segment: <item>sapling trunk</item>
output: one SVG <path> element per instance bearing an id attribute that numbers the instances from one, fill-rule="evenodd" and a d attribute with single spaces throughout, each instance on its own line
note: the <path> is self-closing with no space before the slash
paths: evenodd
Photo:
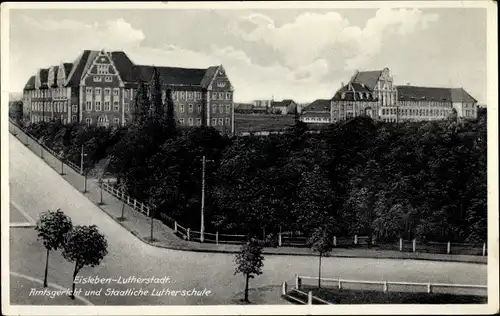
<path id="1" fill-rule="evenodd" d="M 49 252 L 49 249 L 47 249 L 46 256 L 46 263 L 44 277 L 44 287 L 47 287 L 48 285 L 47 281 L 48 271 Z"/>
<path id="2" fill-rule="evenodd" d="M 78 262 L 75 262 L 75 266 L 73 275 L 73 279 L 71 295 L 70 296 L 73 301 L 75 298 L 74 294 L 75 290 L 75 279 L 78 272 Z"/>
<path id="3" fill-rule="evenodd" d="M 320 251 L 319 258 L 319 271 L 318 276 L 319 274 L 318 281 L 318 288 L 321 288 L 321 264 L 322 254 Z"/>
<path id="4" fill-rule="evenodd" d="M 248 296 L 249 284 L 249 274 L 246 274 L 246 278 L 245 293 L 244 301 L 247 302 L 249 302 Z"/>

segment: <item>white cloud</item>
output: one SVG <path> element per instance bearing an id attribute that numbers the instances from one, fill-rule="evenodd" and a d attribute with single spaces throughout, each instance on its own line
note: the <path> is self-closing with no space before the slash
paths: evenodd
<path id="1" fill-rule="evenodd" d="M 373 56 L 379 53 L 386 33 L 395 33 L 399 35 L 405 35 L 427 27 L 429 23 L 437 20 L 438 16 L 434 14 L 425 14 L 416 9 L 411 10 L 401 9 L 379 9 L 374 17 L 368 20 L 364 28 L 350 25 L 349 21 L 336 12 L 330 12 L 325 14 L 311 13 L 304 13 L 298 16 L 293 22 L 277 27 L 273 19 L 261 14 L 253 14 L 242 18 L 230 25 L 230 29 L 233 33 L 247 41 L 256 42 L 262 41 L 281 52 L 288 66 L 296 67 L 304 63 L 312 63 L 323 54 L 327 48 L 335 52 L 341 52 L 346 50 L 341 46 L 347 46 L 350 54 L 338 57 L 346 60 L 346 68 L 350 69 L 359 67 L 366 63 Z"/>

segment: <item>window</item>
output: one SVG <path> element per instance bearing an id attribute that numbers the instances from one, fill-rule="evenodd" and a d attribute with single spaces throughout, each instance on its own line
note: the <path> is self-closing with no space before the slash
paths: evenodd
<path id="1" fill-rule="evenodd" d="M 223 118 L 219 118 L 219 125 L 222 126 L 224 125 L 224 119 Z"/>
<path id="2" fill-rule="evenodd" d="M 77 117 L 78 116 L 74 115 L 72 117 L 72 122 L 76 122 L 77 121 Z"/>
<path id="3" fill-rule="evenodd" d="M 112 82 L 112 77 L 110 76 L 105 76 L 105 82 Z"/>
<path id="4" fill-rule="evenodd" d="M 196 121 L 196 125 L 199 126 L 201 125 L 201 118 L 197 118 Z"/>
<path id="5" fill-rule="evenodd" d="M 225 98 L 226 100 L 230 100 L 231 98 L 231 93 L 227 92 L 226 94 L 225 92 Z"/>
<path id="6" fill-rule="evenodd" d="M 101 95 L 101 88 L 97 87 L 95 89 L 95 93 L 96 97 L 97 95 Z"/>
<path id="7" fill-rule="evenodd" d="M 129 97 L 129 92 L 126 88 L 124 91 L 124 97 L 127 98 Z"/>
<path id="8" fill-rule="evenodd" d="M 101 101 L 96 101 L 95 104 L 95 111 L 102 111 L 102 106 Z"/>
<path id="9" fill-rule="evenodd" d="M 125 111 L 129 112 L 130 111 L 129 104 L 130 103 L 126 103 L 124 104 L 125 110 Z"/>
<path id="10" fill-rule="evenodd" d="M 226 105 L 226 114 L 229 114 L 230 112 L 230 105 L 228 105 L 230 104 Z"/>
<path id="11" fill-rule="evenodd" d="M 134 91 L 132 88 L 130 91 L 130 97 L 132 100 L 134 92 Z"/>
<path id="12" fill-rule="evenodd" d="M 85 121 L 88 127 L 89 126 L 90 126 L 92 122 L 92 119 L 90 118 L 86 118 Z"/>
<path id="13" fill-rule="evenodd" d="M 221 104 L 219 106 L 219 113 L 223 114 L 224 112 L 224 106 L 225 105 Z"/>
<path id="14" fill-rule="evenodd" d="M 225 123 L 226 125 L 230 125 L 230 119 L 229 118 L 225 118 Z"/>
<path id="15" fill-rule="evenodd" d="M 109 72 L 109 65 L 97 65 L 97 73 L 100 74 L 108 74 Z"/>
<path id="16" fill-rule="evenodd" d="M 92 109 L 92 101 L 86 101 L 86 111 L 91 111 Z"/>
<path id="17" fill-rule="evenodd" d="M 179 106 L 179 111 L 180 113 L 184 113 L 184 106 L 185 105 L 181 104 Z"/>
<path id="18" fill-rule="evenodd" d="M 185 98 L 185 94 L 182 90 L 181 92 L 180 90 L 179 95 L 180 100 L 184 100 Z"/>
<path id="19" fill-rule="evenodd" d="M 68 110 L 68 106 L 67 102 L 64 102 L 64 109 L 63 107 L 64 112 L 67 112 Z"/>
<path id="20" fill-rule="evenodd" d="M 217 113 L 217 104 L 213 104 L 212 107 L 212 113 Z"/>
<path id="21" fill-rule="evenodd" d="M 188 124 L 189 126 L 193 126 L 193 119 L 191 118 L 188 119 Z"/>
<path id="22" fill-rule="evenodd" d="M 77 105 L 72 105 L 72 110 L 73 112 L 77 112 Z"/>
<path id="23" fill-rule="evenodd" d="M 217 100 L 217 92 L 213 92 L 212 94 L 212 98 L 213 100 Z"/>
<path id="24" fill-rule="evenodd" d="M 187 94 L 187 98 L 190 100 L 194 99 L 193 98 L 193 92 L 188 92 Z"/>
<path id="25" fill-rule="evenodd" d="M 104 104 L 104 111 L 109 111 L 111 110 L 110 101 L 105 101 Z"/>
<path id="26" fill-rule="evenodd" d="M 197 113 L 201 113 L 201 106 L 199 103 L 196 107 L 197 109 Z"/>
<path id="27" fill-rule="evenodd" d="M 180 119 L 179 120 L 180 125 L 184 125 L 184 119 L 182 118 Z"/>
<path id="28" fill-rule="evenodd" d="M 216 126 L 217 124 L 217 119 L 213 118 L 212 119 L 212 126 Z"/>
<path id="29" fill-rule="evenodd" d="M 218 94 L 218 98 L 219 100 L 223 100 L 224 98 L 224 93 L 223 92 L 219 92 Z"/>
<path id="30" fill-rule="evenodd" d="M 93 81 L 96 82 L 101 82 L 102 80 L 101 76 L 93 76 Z"/>
<path id="31" fill-rule="evenodd" d="M 118 101 L 114 101 L 113 104 L 113 111 L 119 111 L 119 103 Z"/>
<path id="32" fill-rule="evenodd" d="M 202 97 L 201 92 L 196 92 L 196 97 L 197 99 L 201 99 Z"/>
<path id="33" fill-rule="evenodd" d="M 188 112 L 191 113 L 193 113 L 193 104 L 189 104 L 188 108 Z"/>
<path id="34" fill-rule="evenodd" d="M 105 88 L 104 91 L 104 96 L 110 96 L 111 90 L 110 88 Z"/>
<path id="35" fill-rule="evenodd" d="M 113 91 L 113 96 L 119 96 L 119 88 L 114 88 Z"/>
<path id="36" fill-rule="evenodd" d="M 63 121 L 64 121 L 64 115 L 60 115 L 60 120 Z"/>
<path id="37" fill-rule="evenodd" d="M 120 123 L 120 119 L 118 118 L 114 118 L 113 121 L 114 124 L 117 125 Z"/>
<path id="38" fill-rule="evenodd" d="M 87 87 L 86 90 L 86 94 L 91 95 L 92 95 L 92 87 Z"/>
<path id="39" fill-rule="evenodd" d="M 345 99 L 345 93 L 342 93 L 341 95 L 341 99 Z"/>

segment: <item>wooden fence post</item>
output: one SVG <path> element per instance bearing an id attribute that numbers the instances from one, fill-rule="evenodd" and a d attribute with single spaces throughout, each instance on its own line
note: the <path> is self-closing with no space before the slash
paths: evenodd
<path id="1" fill-rule="evenodd" d="M 399 246 L 399 250 L 402 251 L 403 251 L 403 238 L 400 238 Z"/>
<path id="2" fill-rule="evenodd" d="M 431 294 L 430 293 L 432 292 L 431 288 L 431 284 L 432 283 L 428 282 L 427 287 L 427 293 Z"/>
<path id="3" fill-rule="evenodd" d="M 450 254 L 451 250 L 451 243 L 452 242 L 448 241 L 447 246 L 447 254 Z"/>
<path id="4" fill-rule="evenodd" d="M 386 292 L 388 291 L 388 286 L 387 281 L 384 281 L 383 286 L 383 291 Z"/>
<path id="5" fill-rule="evenodd" d="M 337 240 L 336 236 L 333 236 L 333 246 L 337 246 Z"/>
<path id="6" fill-rule="evenodd" d="M 187 239 L 189 242 L 190 238 L 190 228 L 187 228 Z"/>
<path id="7" fill-rule="evenodd" d="M 312 291 L 309 291 L 308 294 L 308 305 L 312 305 Z"/>
<path id="8" fill-rule="evenodd" d="M 482 257 L 483 256 L 487 255 L 486 254 L 486 243 L 483 243 Z"/>
<path id="9" fill-rule="evenodd" d="M 281 232 L 279 232 L 278 237 L 278 246 L 281 247 L 282 245 L 282 239 Z"/>
<path id="10" fill-rule="evenodd" d="M 136 201 L 134 198 L 134 200 L 133 207 L 135 211 L 136 209 L 137 199 Z"/>
<path id="11" fill-rule="evenodd" d="M 412 246 L 413 250 L 412 248 L 413 252 L 416 252 L 416 239 L 413 239 L 413 248 Z"/>
<path id="12" fill-rule="evenodd" d="M 354 237 L 354 244 L 357 245 L 358 243 L 358 237 L 356 234 Z"/>
<path id="13" fill-rule="evenodd" d="M 300 290 L 301 286 L 301 280 L 298 274 L 297 276 L 296 274 L 295 279 L 295 288 L 299 290 Z"/>
<path id="14" fill-rule="evenodd" d="M 282 284 L 282 295 L 286 295 L 287 293 L 287 284 L 288 283 L 284 282 Z"/>
<path id="15" fill-rule="evenodd" d="M 216 244 L 218 244 L 218 238 L 219 240 L 218 235 L 218 230 L 216 233 Z"/>
<path id="16" fill-rule="evenodd" d="M 342 282 L 340 278 L 338 280 L 338 288 L 341 289 L 342 289 Z"/>
<path id="17" fill-rule="evenodd" d="M 177 232 L 178 227 L 177 229 L 177 223 L 175 220 L 174 225 L 174 233 L 178 233 Z"/>

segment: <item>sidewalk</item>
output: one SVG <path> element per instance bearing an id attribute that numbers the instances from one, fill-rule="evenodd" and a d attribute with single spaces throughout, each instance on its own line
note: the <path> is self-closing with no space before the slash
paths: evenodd
<path id="1" fill-rule="evenodd" d="M 107 192 L 103 190 L 103 199 L 104 205 L 97 205 L 100 201 L 100 189 L 96 179 L 88 179 L 86 197 L 133 234 L 144 242 L 157 247 L 175 250 L 203 252 L 235 253 L 239 252 L 240 245 L 222 244 L 202 243 L 183 240 L 174 234 L 173 230 L 166 226 L 160 221 L 155 219 L 153 232 L 154 242 L 149 241 L 150 235 L 151 219 L 145 215 L 125 205 L 124 215 L 125 219 L 122 223 L 116 219 L 121 216 L 122 202 Z M 475 263 L 487 264 L 487 257 L 466 255 L 452 255 L 442 254 L 401 252 L 388 250 L 360 249 L 342 249 L 336 248 L 329 254 L 333 257 L 396 259 L 410 259 Z M 263 253 L 269 255 L 293 255 L 316 256 L 316 254 L 308 248 L 280 247 L 276 248 L 264 248 Z M 84 177 L 65 164 L 63 178 L 80 192 L 84 190 Z M 61 162 L 45 151 L 43 156 L 46 163 L 57 171 L 61 172 Z M 30 139 L 29 148 L 39 157 L 41 147 Z M 23 134 L 22 141 L 26 140 Z"/>

